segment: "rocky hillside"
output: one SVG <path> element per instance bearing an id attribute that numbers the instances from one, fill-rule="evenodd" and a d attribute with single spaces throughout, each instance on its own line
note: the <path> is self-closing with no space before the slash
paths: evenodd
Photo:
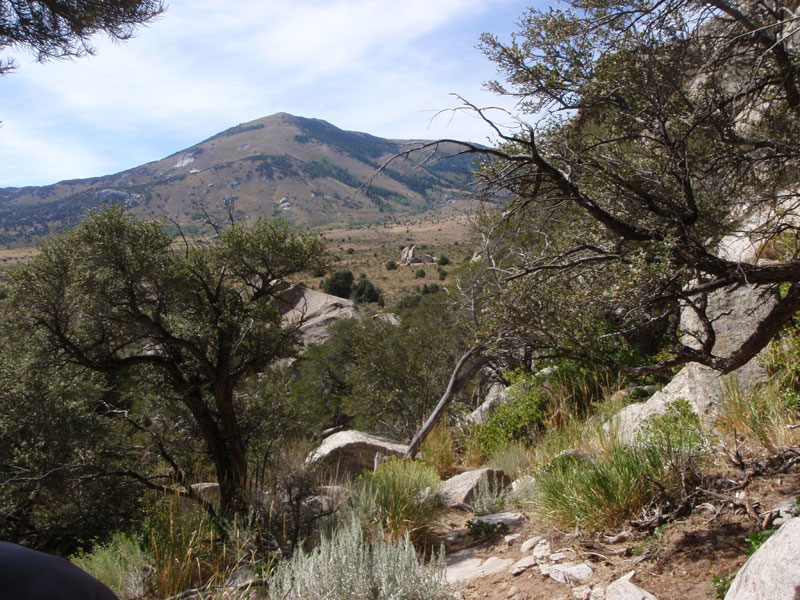
<path id="1" fill-rule="evenodd" d="M 75 224 L 88 210 L 110 203 L 124 202 L 127 208 L 140 215 L 169 216 L 193 233 L 206 212 L 226 211 L 230 206 L 247 218 L 279 215 L 296 224 L 313 226 L 384 221 L 395 215 L 413 214 L 452 202 L 462 194 L 471 163 L 470 158 L 447 158 L 448 148 L 444 148 L 435 156 L 420 155 L 394 162 L 365 185 L 390 156 L 416 145 L 414 140 L 389 140 L 362 133 L 341 130 L 324 121 L 280 113 L 231 128 L 193 146 L 165 158 L 121 173 L 96 178 L 63 181 L 50 186 L 0 189 L 0 244 L 25 245 L 43 235 Z"/>

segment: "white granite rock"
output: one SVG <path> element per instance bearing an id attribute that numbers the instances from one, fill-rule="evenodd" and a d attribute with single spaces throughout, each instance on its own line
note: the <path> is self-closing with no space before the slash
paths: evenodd
<path id="1" fill-rule="evenodd" d="M 800 594 L 800 517 L 796 517 L 783 524 L 747 561 L 739 571 L 731 584 L 724 600 L 795 600 Z"/>
<path id="2" fill-rule="evenodd" d="M 516 576 L 536 565 L 536 559 L 532 556 L 527 556 L 522 558 L 513 564 L 510 570 L 512 575 Z"/>
<path id="3" fill-rule="evenodd" d="M 536 536 L 529 538 L 521 544 L 520 551 L 525 554 L 531 551 L 543 538 L 543 536 Z"/>
<path id="4" fill-rule="evenodd" d="M 655 596 L 633 584 L 630 580 L 635 574 L 635 571 L 630 571 L 629 573 L 609 584 L 605 591 L 605 600 L 658 600 Z"/>
<path id="5" fill-rule="evenodd" d="M 564 583 L 572 585 L 577 585 L 585 582 L 593 575 L 594 571 L 588 563 L 574 564 L 569 562 L 551 565 L 549 576 L 554 580 L 560 583 Z"/>

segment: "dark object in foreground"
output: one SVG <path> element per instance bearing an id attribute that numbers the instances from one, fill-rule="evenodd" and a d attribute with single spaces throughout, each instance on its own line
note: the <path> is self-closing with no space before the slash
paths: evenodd
<path id="1" fill-rule="evenodd" d="M 106 586 L 82 570 L 65 559 L 6 542 L 0 542 L 0 600 L 118 600 L 117 596 Z"/>

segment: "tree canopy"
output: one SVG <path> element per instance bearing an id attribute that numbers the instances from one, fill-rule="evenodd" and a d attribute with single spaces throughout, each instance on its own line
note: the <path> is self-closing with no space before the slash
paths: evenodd
<path id="1" fill-rule="evenodd" d="M 41 337 L 39 348 L 43 356 L 117 378 L 117 397 L 108 397 L 101 410 L 121 417 L 149 441 L 143 455 L 157 456 L 171 471 L 170 479 L 191 493 L 196 457 L 184 455 L 195 439 L 202 440 L 220 486 L 223 512 L 239 511 L 247 506 L 248 464 L 246 453 L 249 436 L 244 424 L 252 398 L 242 392 L 242 384 L 276 360 L 294 355 L 299 323 L 283 323 L 279 306 L 283 279 L 295 273 L 324 265 L 327 255 L 319 237 L 294 232 L 283 222 L 272 223 L 262 219 L 250 228 L 235 224 L 225 228 L 215 242 L 176 245 L 159 223 L 133 219 L 118 207 L 89 216 L 77 229 L 43 242 L 38 257 L 12 274 L 10 299 L 18 326 Z M 127 473 L 152 487 L 166 487 L 144 474 Z M 132 393 L 124 394 L 126 380 Z"/>
<path id="2" fill-rule="evenodd" d="M 657 371 L 693 360 L 726 373 L 745 363 L 763 348 L 800 307 L 800 263 L 796 215 L 800 150 L 800 57 L 796 16 L 783 2 L 570 0 L 564 9 L 528 10 L 520 20 L 520 29 L 508 44 L 487 33 L 482 39 L 482 48 L 506 79 L 489 85 L 499 94 L 513 96 L 529 119 L 507 129 L 496 124 L 490 113 L 468 104 L 494 127 L 499 143 L 491 150 L 463 143 L 466 152 L 485 156 L 477 179 L 489 204 L 503 198 L 503 210 L 490 213 L 481 227 L 485 242 L 484 339 L 498 350 L 525 348 L 541 357 L 568 357 L 602 364 L 625 363 L 635 372 Z M 758 286 L 763 302 L 775 302 L 752 335 L 728 356 L 714 354 L 715 323 L 707 309 L 709 294 L 741 285 Z M 681 314 L 693 313 L 702 328 L 688 337 L 681 327 Z M 630 355 L 657 352 L 645 367 Z M 731 248 L 750 246 L 753 254 L 745 259 Z"/>
<path id="3" fill-rule="evenodd" d="M 119 0 L 103 2 L 96 0 L 71 0 L 65 1 L 43 0 L 1 0 L 0 5 L 0 50 L 17 47 L 32 51 L 40 62 L 56 58 L 77 57 L 94 52 L 89 42 L 91 37 L 100 32 L 104 32 L 114 39 L 122 40 L 130 38 L 137 27 L 151 21 L 165 10 L 162 0 Z M 13 60 L 0 60 L 0 76 L 14 68 Z"/>

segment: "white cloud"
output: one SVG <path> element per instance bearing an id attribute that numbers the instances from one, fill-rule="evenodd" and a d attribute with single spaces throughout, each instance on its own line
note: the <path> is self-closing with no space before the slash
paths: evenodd
<path id="1" fill-rule="evenodd" d="M 54 181 L 65 178 L 63 173 L 74 173 L 70 177 L 89 177 L 106 170 L 110 165 L 101 155 L 84 146 L 75 146 L 74 140 L 50 135 L 36 129 L 31 129 L 10 121 L 0 126 L 0 156 L 4 157 L 0 165 L 0 187 L 25 185 L 26 181 L 20 181 L 14 176 L 19 172 L 36 172 L 42 181 Z"/>
<path id="2" fill-rule="evenodd" d="M 486 137 L 474 119 L 456 116 L 446 129 L 439 118 L 431 128 L 427 124 L 436 110 L 454 105 L 449 93 L 458 92 L 481 104 L 488 98 L 480 89 L 481 80 L 492 77 L 492 69 L 474 48 L 481 19 L 496 19 L 498 14 L 507 14 L 508 30 L 525 5 L 518 0 L 278 0 L 241 0 L 236 3 L 222 3 L 217 0 L 174 0 L 165 15 L 124 45 L 97 39 L 95 56 L 74 61 L 37 64 L 23 60 L 18 71 L 1 80 L 8 109 L 0 109 L 7 128 L 0 130 L 0 152 L 15 155 L 13 170 L 0 162 L 0 184 L 47 183 L 54 178 L 71 178 L 97 167 L 118 170 L 148 160 L 156 160 L 234 124 L 281 111 L 326 119 L 338 126 L 393 137 Z M 38 145 L 43 152 L 63 144 L 79 151 L 45 169 L 39 160 L 26 163 L 21 157 Z M 155 152 L 141 161 L 138 152 Z M 15 135 L 6 129 L 16 122 Z"/>

